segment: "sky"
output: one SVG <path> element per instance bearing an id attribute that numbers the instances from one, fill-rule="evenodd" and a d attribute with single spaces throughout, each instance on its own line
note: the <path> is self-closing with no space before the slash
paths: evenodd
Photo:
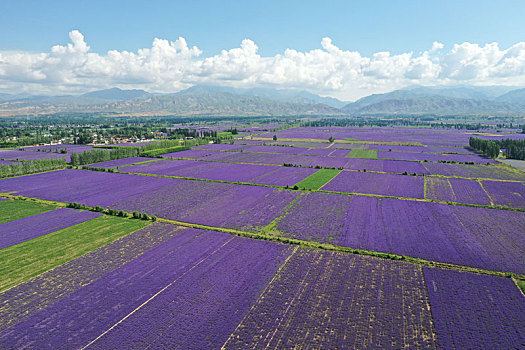
<path id="1" fill-rule="evenodd" d="M 0 93 L 75 94 L 108 87 L 139 88 L 154 92 L 174 92 L 198 84 L 250 87 L 294 88 L 347 100 L 414 85 L 500 85 L 525 86 L 525 1 L 450 0 L 436 1 L 405 1 L 401 0 L 347 1 L 133 1 L 35 1 L 0 1 Z"/>

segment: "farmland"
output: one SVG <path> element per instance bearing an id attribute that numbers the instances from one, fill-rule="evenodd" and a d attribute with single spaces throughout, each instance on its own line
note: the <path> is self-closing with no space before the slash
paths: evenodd
<path id="1" fill-rule="evenodd" d="M 79 349 L 140 348 L 227 349 L 264 348 L 428 348 L 432 349 L 519 348 L 525 344 L 525 297 L 518 285 L 525 285 L 525 173 L 468 148 L 470 131 L 448 128 L 319 127 L 290 125 L 270 132 L 254 127 L 254 135 L 240 136 L 226 143 L 195 142 L 195 146 L 152 156 L 135 152 L 132 157 L 82 165 L 69 164 L 61 169 L 0 178 L 0 348 Z M 98 146 L 62 145 L 0 151 L 0 158 L 6 162 L 48 158 L 93 151 Z M 154 143 L 113 145 L 129 149 Z M 521 134 L 507 132 L 510 138 L 522 139 Z"/>

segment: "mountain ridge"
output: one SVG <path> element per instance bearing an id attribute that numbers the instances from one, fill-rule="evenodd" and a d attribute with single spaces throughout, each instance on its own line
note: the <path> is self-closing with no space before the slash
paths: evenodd
<path id="1" fill-rule="evenodd" d="M 0 94 L 0 115 L 31 115 L 64 112 L 100 113 L 138 115 L 159 115 L 174 114 L 183 116 L 202 115 L 233 116 L 239 115 L 250 116 L 282 116 L 305 115 L 319 116 L 370 115 L 411 115 L 424 114 L 447 115 L 455 114 L 474 115 L 505 115 L 514 114 L 525 115 L 525 88 L 497 87 L 429 87 L 415 86 L 380 94 L 373 94 L 350 103 L 333 98 L 319 96 L 303 90 L 263 88 L 235 88 L 220 86 L 198 85 L 171 94 L 157 94 L 138 89 L 126 90 L 115 88 L 92 91 L 81 95 L 39 96 Z"/>

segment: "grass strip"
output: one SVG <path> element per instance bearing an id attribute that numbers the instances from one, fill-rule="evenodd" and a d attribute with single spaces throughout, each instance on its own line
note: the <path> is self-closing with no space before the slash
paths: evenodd
<path id="1" fill-rule="evenodd" d="M 7 201 L 0 201 L 0 224 L 12 221 L 42 213 L 55 209 L 56 207 L 36 201 L 27 201 L 9 200 Z"/>
<path id="2" fill-rule="evenodd" d="M 301 189 L 312 190 L 318 190 L 323 186 L 330 181 L 342 171 L 338 169 L 321 169 L 294 185 Z"/>
<path id="3" fill-rule="evenodd" d="M 0 250 L 0 292 L 6 290 L 27 280 L 86 253 L 109 243 L 132 232 L 136 231 L 150 224 L 141 220 L 127 219 L 105 215 L 55 232 Z"/>
<path id="4" fill-rule="evenodd" d="M 347 158 L 351 158 L 370 159 L 378 159 L 378 157 L 377 150 L 361 149 L 352 149 L 350 153 L 345 157 Z"/>

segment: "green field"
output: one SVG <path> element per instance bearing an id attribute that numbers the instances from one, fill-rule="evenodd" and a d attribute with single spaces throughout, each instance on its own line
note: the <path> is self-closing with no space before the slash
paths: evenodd
<path id="1" fill-rule="evenodd" d="M 19 284 L 31 278 L 95 249 L 107 244 L 123 236 L 147 226 L 148 222 L 140 220 L 127 219 L 110 216 L 102 216 L 77 225 L 73 226 L 0 250 L 0 292 Z"/>
<path id="2" fill-rule="evenodd" d="M 331 180 L 337 175 L 339 174 L 341 170 L 335 169 L 320 169 L 320 170 L 309 176 L 296 184 L 300 189 L 316 190 L 320 188 Z"/>
<path id="3" fill-rule="evenodd" d="M 378 159 L 377 151 L 375 150 L 361 149 L 354 149 L 345 157 L 349 158 L 353 158 L 372 159 Z"/>
<path id="4" fill-rule="evenodd" d="M 0 224 L 30 216 L 56 209 L 56 207 L 39 203 L 29 201 L 17 200 L 8 200 L 6 201 L 0 201 Z"/>

